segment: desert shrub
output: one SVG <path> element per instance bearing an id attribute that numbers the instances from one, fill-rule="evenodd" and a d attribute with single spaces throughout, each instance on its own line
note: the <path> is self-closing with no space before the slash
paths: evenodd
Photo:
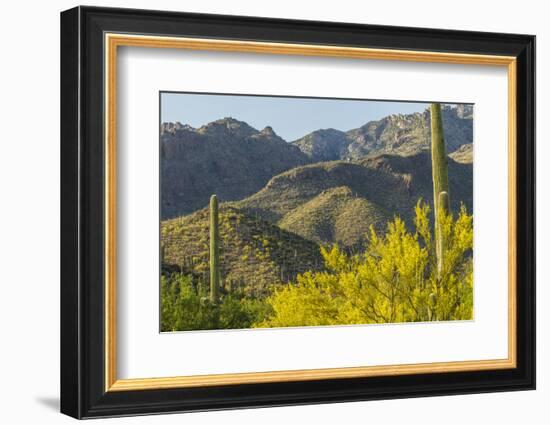
<path id="1" fill-rule="evenodd" d="M 173 331 L 220 329 L 237 329 L 250 328 L 254 322 L 264 321 L 271 307 L 263 301 L 246 298 L 240 293 L 222 295 L 219 305 L 214 305 L 209 301 L 207 291 L 200 289 L 201 285 L 194 285 L 192 276 L 179 273 L 164 274 L 161 278 L 161 328 L 162 332 Z"/>
<path id="2" fill-rule="evenodd" d="M 170 331 L 208 329 L 212 328 L 215 322 L 215 311 L 204 299 L 196 288 L 194 287 L 191 276 L 178 273 L 171 273 L 173 274 L 161 276 L 161 331 Z"/>

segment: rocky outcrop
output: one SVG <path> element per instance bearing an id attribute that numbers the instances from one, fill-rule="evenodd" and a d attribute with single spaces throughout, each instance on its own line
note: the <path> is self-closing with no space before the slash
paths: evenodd
<path id="1" fill-rule="evenodd" d="M 161 156 L 161 215 L 163 219 L 189 213 L 206 206 L 211 195 L 216 194 L 221 201 L 241 199 L 260 190 L 274 175 L 311 161 L 299 148 L 288 143 L 281 138 L 269 127 L 259 131 L 245 123 L 232 118 L 225 118 L 210 123 L 197 129 L 180 123 L 162 123 L 160 130 Z"/>
<path id="2" fill-rule="evenodd" d="M 424 113 L 402 114 L 394 114 L 377 121 L 371 121 L 360 127 L 346 132 L 335 130 L 320 130 L 309 134 L 291 143 L 297 146 L 314 161 L 322 161 L 344 159 L 357 159 L 369 156 L 385 154 L 412 155 L 430 149 L 430 115 L 426 110 Z M 453 106 L 443 106 L 442 111 L 447 151 L 452 152 L 462 145 L 472 143 L 473 135 L 473 105 L 460 105 Z"/>

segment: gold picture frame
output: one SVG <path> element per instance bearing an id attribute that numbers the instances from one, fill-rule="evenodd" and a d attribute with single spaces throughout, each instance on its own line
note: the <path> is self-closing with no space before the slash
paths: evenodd
<path id="1" fill-rule="evenodd" d="M 105 133 L 106 173 L 105 201 L 106 207 L 105 262 L 106 266 L 105 285 L 105 327 L 106 342 L 105 357 L 105 391 L 142 390 L 292 381 L 416 374 L 467 371 L 491 370 L 512 368 L 516 367 L 516 276 L 515 272 L 516 246 L 516 135 L 515 130 L 516 104 L 516 58 L 511 56 L 500 56 L 401 50 L 343 47 L 222 40 L 167 37 L 106 33 L 105 38 L 105 64 L 106 82 L 105 91 L 107 124 Z M 504 359 L 355 367 L 207 375 L 160 378 L 117 379 L 116 370 L 116 173 L 116 140 L 117 52 L 119 47 L 140 47 L 269 54 L 335 57 L 363 60 L 387 60 L 409 62 L 423 62 L 493 66 L 506 67 L 508 75 L 508 198 L 509 202 L 508 219 L 509 236 L 508 245 L 508 358 Z"/>

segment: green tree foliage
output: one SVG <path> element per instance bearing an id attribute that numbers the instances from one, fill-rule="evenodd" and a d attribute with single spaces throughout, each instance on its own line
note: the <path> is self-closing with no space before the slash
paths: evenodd
<path id="1" fill-rule="evenodd" d="M 161 278 L 161 332 L 192 330 L 223 329 L 235 329 L 250 328 L 255 321 L 263 321 L 268 316 L 270 306 L 264 302 L 244 297 L 240 294 L 225 294 L 218 303 L 211 303 L 207 290 L 202 290 L 194 285 L 192 276 L 179 273 L 164 274 Z"/>
<path id="2" fill-rule="evenodd" d="M 308 272 L 298 275 L 296 283 L 277 289 L 266 301 L 274 312 L 268 319 L 254 323 L 258 327 L 272 327 L 382 323 L 473 319 L 473 275 L 472 258 L 473 230 L 472 219 L 463 206 L 456 218 L 444 211 L 439 212 L 440 229 L 446 241 L 442 272 L 438 273 L 434 239 L 431 231 L 429 206 L 419 202 L 415 210 L 415 232 L 409 232 L 401 218 L 396 218 L 388 224 L 386 235 L 379 235 L 371 228 L 366 250 L 363 254 L 349 255 L 334 245 L 331 249 L 322 249 L 326 270 L 318 272 Z"/>

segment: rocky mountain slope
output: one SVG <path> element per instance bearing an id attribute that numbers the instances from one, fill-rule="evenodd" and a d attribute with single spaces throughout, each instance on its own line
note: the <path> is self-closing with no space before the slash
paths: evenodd
<path id="1" fill-rule="evenodd" d="M 363 157 L 384 154 L 412 155 L 430 149 L 430 116 L 427 109 L 424 113 L 402 114 L 391 115 L 377 121 L 371 121 L 360 127 L 346 132 L 333 129 L 318 130 L 291 143 L 296 146 L 311 158 L 313 162 L 343 159 L 358 159 Z M 456 106 L 444 106 L 442 110 L 446 143 L 448 152 L 453 152 L 462 145 L 472 143 L 473 133 L 473 107 L 469 105 L 458 105 Z"/>
<path id="2" fill-rule="evenodd" d="M 310 158 L 313 162 L 330 161 L 340 159 L 344 159 L 347 155 L 347 151 L 351 141 L 345 132 L 334 129 L 320 129 L 309 134 L 291 143 L 296 146 Z"/>
<path id="3" fill-rule="evenodd" d="M 384 230 L 387 222 L 398 214 L 410 226 L 415 205 L 420 197 L 432 205 L 431 159 L 429 152 L 422 152 L 412 156 L 384 155 L 362 159 L 356 162 L 340 161 L 318 163 L 295 168 L 272 178 L 264 188 L 255 194 L 231 205 L 249 214 L 276 224 L 282 228 L 321 244 L 337 243 L 349 248 L 362 244 L 371 224 L 378 230 Z M 457 212 L 462 201 L 472 212 L 472 164 L 460 164 L 449 157 L 449 179 L 452 208 Z"/>
<path id="4" fill-rule="evenodd" d="M 296 274 L 323 269 L 319 246 L 338 243 L 341 247 L 358 252 L 364 244 L 371 225 L 377 230 L 383 231 L 395 214 L 400 216 L 412 227 L 413 209 L 420 197 L 432 205 L 431 161 L 429 151 L 410 156 L 382 155 L 353 162 L 333 161 L 300 166 L 275 176 L 258 193 L 239 201 L 221 203 L 219 212 L 221 271 L 224 290 L 228 292 L 241 291 L 247 296 L 264 297 L 274 285 L 295 281 Z M 163 267 L 164 272 L 176 271 L 192 276 L 196 285 L 209 285 L 209 211 L 204 208 L 187 215 L 162 221 L 161 232 Z M 472 207 L 472 165 L 459 163 L 449 158 L 449 177 L 452 208 L 458 210 L 462 200 L 470 212 Z"/>
<path id="5" fill-rule="evenodd" d="M 299 148 L 284 141 L 269 126 L 259 131 L 240 121 L 230 118 L 223 118 L 196 129 L 179 123 L 163 123 L 160 130 L 161 156 L 161 214 L 163 219 L 186 214 L 206 206 L 211 193 L 216 193 L 221 201 L 241 199 L 261 189 L 271 177 L 287 170 L 310 162 L 309 158 Z"/>
<path id="6" fill-rule="evenodd" d="M 473 164 L 473 144 L 466 144 L 461 146 L 455 151 L 448 155 L 457 162 L 467 164 Z"/>
<path id="7" fill-rule="evenodd" d="M 357 161 L 385 154 L 409 156 L 428 151 L 430 146 L 430 131 L 429 112 L 405 115 L 391 115 L 378 121 L 372 121 L 359 128 L 345 132 L 332 129 L 319 130 L 289 144 L 277 135 L 270 126 L 258 131 L 247 124 L 232 118 L 223 118 L 196 129 L 179 123 L 163 123 L 160 130 L 161 156 L 161 218 L 165 219 L 191 213 L 206 206 L 211 193 L 216 193 L 221 201 L 237 201 L 248 197 L 259 191 L 274 177 L 286 171 L 309 164 L 336 160 Z M 443 118 L 448 153 L 456 151 L 452 156 L 458 163 L 467 163 L 472 155 L 472 128 L 473 110 L 471 105 L 451 106 L 443 107 Z M 345 187 L 345 184 L 335 186 L 331 184 L 326 188 Z M 344 196 L 345 192 L 338 192 L 338 198 Z M 352 196 L 359 192 L 352 188 Z M 372 206 L 364 206 L 366 210 L 372 210 Z M 355 170 L 351 165 L 343 168 Z M 320 179 L 327 177 L 319 174 Z M 390 185 L 396 182 L 385 182 Z M 393 206 L 389 201 L 388 208 Z"/>

